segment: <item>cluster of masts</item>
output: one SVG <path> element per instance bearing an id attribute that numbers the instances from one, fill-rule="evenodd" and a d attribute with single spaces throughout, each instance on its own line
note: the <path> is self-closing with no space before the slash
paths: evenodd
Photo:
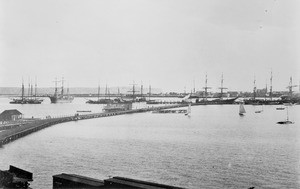
<path id="1" fill-rule="evenodd" d="M 143 97 L 144 96 L 143 91 L 143 85 L 141 82 L 141 86 L 140 91 L 137 90 L 136 87 L 137 83 L 136 85 L 133 81 L 133 84 L 130 85 L 132 85 L 132 89 L 133 90 L 127 91 L 132 93 L 132 97 L 133 99 L 137 96 L 139 96 L 137 93 L 137 92 L 141 92 L 140 93 L 140 97 Z M 149 98 L 150 98 L 151 92 L 151 85 L 149 85 L 148 94 L 149 94 Z"/>
<path id="2" fill-rule="evenodd" d="M 131 102 L 140 101 L 138 102 L 144 101 L 146 100 L 143 93 L 144 91 L 143 84 L 141 84 L 141 87 L 139 92 L 136 88 L 137 83 L 136 85 L 133 81 L 132 88 L 129 92 L 132 94 L 130 95 L 125 95 L 125 97 L 131 98 L 133 99 L 129 100 L 126 100 Z M 105 103 L 110 103 L 114 101 L 110 99 L 110 90 L 106 83 L 105 92 L 105 97 L 104 99 L 100 99 L 100 86 L 98 83 L 98 100 L 88 100 L 87 103 L 94 103 L 98 104 Z M 125 100 L 123 97 L 124 97 L 120 92 L 120 88 L 118 86 L 118 89 L 117 96 L 121 98 L 119 99 L 114 99 L 121 102 Z M 149 98 L 150 100 L 151 90 L 151 85 L 149 85 L 149 91 L 148 89 Z M 137 93 L 140 92 L 140 94 Z M 139 99 L 136 98 L 140 97 L 139 98 Z M 107 98 L 108 96 L 108 100 Z"/>
<path id="3" fill-rule="evenodd" d="M 54 96 L 58 96 L 59 95 L 58 92 L 58 88 L 57 83 L 61 82 L 62 83 L 61 86 L 61 91 L 60 95 L 63 96 L 64 94 L 64 81 L 65 81 L 63 77 L 62 78 L 61 80 L 57 80 L 57 78 L 54 79 L 56 80 L 52 82 L 55 82 L 55 91 Z M 69 88 L 67 88 L 67 94 L 69 94 Z"/>
<path id="4" fill-rule="evenodd" d="M 63 76 L 61 80 L 57 80 L 57 78 L 55 78 L 55 89 L 54 96 L 64 96 L 65 91 L 64 90 L 64 79 Z M 140 85 L 140 91 L 136 89 L 137 83 L 136 85 L 133 81 L 132 88 L 129 92 L 132 94 L 133 101 L 135 97 L 144 97 L 143 91 L 144 92 L 143 84 Z M 27 99 L 29 98 L 33 99 L 33 96 L 36 100 L 37 94 L 37 84 L 35 80 L 35 89 L 33 89 L 34 84 L 33 86 L 32 82 L 29 82 L 28 87 L 28 92 Z M 273 77 L 272 70 L 271 72 L 270 83 L 270 87 L 268 92 L 268 86 L 266 83 L 266 96 L 267 94 L 272 101 L 273 93 L 273 86 L 272 88 Z M 205 87 L 203 87 L 204 91 L 203 92 L 203 96 L 207 101 L 208 94 L 208 90 L 212 88 L 208 86 L 208 84 L 207 73 L 205 76 Z M 224 94 L 224 90 L 229 88 L 223 86 L 224 83 L 223 74 L 222 72 L 221 79 L 221 86 L 217 89 L 221 89 L 219 95 L 221 100 Z M 293 81 L 292 77 L 290 77 L 289 86 L 287 87 L 290 97 L 293 93 L 293 88 L 299 86 L 297 85 L 293 85 Z M 253 90 L 253 98 L 255 99 L 257 95 L 257 91 L 256 82 L 255 76 L 254 75 Z M 22 78 L 22 90 L 21 101 L 25 101 L 25 91 L 24 82 Z M 105 93 L 105 97 L 110 95 L 110 91 L 106 83 Z M 195 85 L 195 80 L 194 82 L 194 87 L 190 94 L 192 94 L 190 95 L 196 94 Z M 61 90 L 59 94 L 58 92 L 58 83 L 61 82 Z M 151 91 L 151 85 L 149 85 L 149 89 L 148 91 L 149 97 L 150 99 Z M 117 96 L 122 96 L 119 87 L 118 88 Z M 100 85 L 98 85 L 98 98 L 99 100 L 100 92 Z M 69 96 L 69 88 L 67 88 L 67 93 Z M 35 94 L 33 94 L 33 90 L 35 90 Z M 185 90 L 184 93 L 186 94 Z M 140 92 L 140 94 L 137 93 Z"/>
<path id="5" fill-rule="evenodd" d="M 292 76 L 290 77 L 289 86 L 285 87 L 289 90 L 288 91 L 289 96 L 292 96 L 294 91 L 293 92 L 293 88 L 299 86 L 299 90 L 300 88 L 300 84 L 298 85 L 293 85 L 293 81 Z M 272 101 L 273 93 L 273 89 L 272 87 L 273 75 L 271 70 L 270 85 L 269 93 L 269 97 Z M 254 84 L 253 91 L 253 99 L 255 99 L 257 94 L 256 80 L 254 76 L 254 81 L 253 86 Z M 267 83 L 265 88 L 267 93 L 266 92 L 266 96 L 268 92 L 268 88 Z"/>
<path id="6" fill-rule="evenodd" d="M 205 87 L 203 87 L 204 91 L 203 90 L 204 94 L 204 98 L 207 99 L 208 93 L 208 89 L 211 89 L 211 87 L 208 87 L 207 82 L 208 84 L 207 73 L 205 76 Z M 223 74 L 222 72 L 221 81 L 221 87 L 217 88 L 220 89 L 220 95 L 222 99 L 224 93 L 224 89 L 229 89 L 225 87 L 223 87 L 224 80 L 223 78 Z M 193 91 L 192 89 L 190 94 L 192 94 L 190 95 L 196 94 L 195 84 L 195 80 L 193 80 L 193 85 L 194 83 Z M 184 94 L 186 94 L 186 90 L 184 90 Z"/>
<path id="7" fill-rule="evenodd" d="M 208 94 L 208 89 L 210 89 L 212 88 L 207 85 L 208 84 L 207 73 L 205 76 L 205 87 L 202 88 L 204 89 L 203 94 L 204 96 L 202 97 L 206 100 L 207 100 Z M 217 89 L 220 89 L 220 99 L 224 98 L 223 97 L 224 91 L 224 89 L 228 89 L 228 88 L 223 86 L 224 81 L 223 77 L 223 73 L 222 72 L 221 81 L 221 86 Z M 190 94 L 193 96 L 194 95 L 196 95 L 195 82 L 194 80 L 193 82 L 194 86 L 193 89 Z M 186 91 L 183 92 L 186 94 Z"/>
<path id="8" fill-rule="evenodd" d="M 31 80 L 31 83 L 29 78 L 28 87 L 28 94 L 26 97 L 25 94 L 24 80 L 22 78 L 22 87 L 21 98 L 19 99 L 14 99 L 9 103 L 14 104 L 42 104 L 40 103 L 44 100 L 41 99 L 37 99 L 37 83 L 35 78 L 35 94 L 33 94 L 33 85 Z"/>
<path id="9" fill-rule="evenodd" d="M 273 93 L 273 84 L 272 86 L 273 78 L 273 74 L 271 70 L 270 85 L 269 91 L 268 92 L 268 87 L 267 83 L 265 88 L 266 90 L 266 96 L 267 94 L 272 101 Z M 287 86 L 289 96 L 292 96 L 293 92 L 293 88 L 299 86 L 299 91 L 300 89 L 300 82 L 299 85 L 293 85 L 293 82 L 292 77 L 290 77 L 289 86 Z M 203 87 L 204 91 L 203 92 L 203 96 L 206 100 L 208 96 L 208 89 L 211 89 L 211 87 L 208 87 L 207 82 L 208 84 L 207 73 L 205 76 L 205 87 Z M 223 73 L 222 72 L 221 81 L 221 86 L 217 89 L 220 89 L 220 95 L 219 95 L 222 100 L 222 98 L 224 93 L 224 89 L 229 89 L 223 86 L 224 81 L 223 77 Z M 255 99 L 257 95 L 257 91 L 256 82 L 255 76 L 254 75 L 254 79 L 253 86 L 254 84 L 253 91 L 253 98 Z M 195 85 L 195 80 L 194 82 L 194 87 L 192 91 L 191 90 L 191 94 L 196 94 Z M 186 94 L 186 91 L 183 92 Z"/>

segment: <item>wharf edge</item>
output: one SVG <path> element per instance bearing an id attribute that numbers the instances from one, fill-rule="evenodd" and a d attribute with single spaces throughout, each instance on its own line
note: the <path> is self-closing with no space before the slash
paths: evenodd
<path id="1" fill-rule="evenodd" d="M 25 136 L 56 124 L 73 121 L 74 121 L 97 118 L 127 114 L 138 113 L 152 111 L 159 111 L 157 110 L 176 108 L 185 107 L 189 105 L 187 104 L 178 104 L 176 105 L 172 105 L 147 108 L 143 108 L 139 109 L 122 111 L 102 113 L 97 113 L 81 115 L 76 114 L 72 116 L 68 116 L 59 118 L 53 118 L 42 120 L 36 120 L 35 122 L 24 125 L 20 127 L 7 130 L 0 132 L 0 147 L 13 141 Z M 193 104 L 191 105 L 195 105 L 197 104 Z"/>

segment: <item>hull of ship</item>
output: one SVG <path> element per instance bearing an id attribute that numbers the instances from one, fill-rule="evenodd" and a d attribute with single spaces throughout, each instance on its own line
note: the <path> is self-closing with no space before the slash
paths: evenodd
<path id="1" fill-rule="evenodd" d="M 218 99 L 210 101 L 206 100 L 196 101 L 196 104 L 201 105 L 219 105 L 230 104 L 234 104 L 236 99 L 238 98 L 233 98 L 231 99 Z"/>
<path id="2" fill-rule="evenodd" d="M 11 101 L 10 104 L 26 104 L 26 102 L 21 100 L 13 100 L 15 101 Z"/>
<path id="3" fill-rule="evenodd" d="M 109 99 L 103 99 L 99 100 L 89 100 L 85 103 L 94 104 L 105 104 L 114 103 L 114 101 Z"/>
<path id="4" fill-rule="evenodd" d="M 281 97 L 282 101 L 281 99 L 282 103 L 300 104 L 300 97 L 292 97 L 284 96 L 286 97 Z"/>
<path id="5" fill-rule="evenodd" d="M 11 104 L 41 104 L 43 100 L 35 99 L 14 99 L 14 100 L 9 103 Z"/>
<path id="6" fill-rule="evenodd" d="M 146 104 L 161 104 L 161 102 L 157 101 L 146 101 Z"/>
<path id="7" fill-rule="evenodd" d="M 51 103 L 71 103 L 72 102 L 74 98 L 70 97 L 71 98 L 62 98 L 54 97 L 50 97 Z"/>
<path id="8" fill-rule="evenodd" d="M 284 103 L 284 101 L 282 100 L 262 100 L 254 99 L 256 100 L 251 99 L 243 101 L 246 103 L 244 104 L 251 105 L 279 105 Z"/>
<path id="9" fill-rule="evenodd" d="M 244 100 L 244 103 L 247 105 L 263 105 L 263 100 L 255 99 L 247 99 L 249 100 Z"/>
<path id="10" fill-rule="evenodd" d="M 236 99 L 239 97 L 235 97 L 237 98 L 227 99 L 219 99 L 211 101 L 211 104 L 221 104 L 219 105 L 226 104 L 234 104 Z"/>
<path id="11" fill-rule="evenodd" d="M 41 104 L 42 102 L 42 100 L 36 100 L 32 101 L 28 101 L 27 104 Z"/>

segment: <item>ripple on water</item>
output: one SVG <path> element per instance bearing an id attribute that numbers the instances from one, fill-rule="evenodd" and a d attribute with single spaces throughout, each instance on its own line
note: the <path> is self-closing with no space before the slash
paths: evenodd
<path id="1" fill-rule="evenodd" d="M 0 149 L 0 169 L 6 169 L 11 164 L 34 173 L 33 188 L 52 188 L 52 176 L 63 172 L 83 175 L 105 180 L 109 176 L 122 176 L 191 188 L 247 188 L 253 186 L 257 188 L 300 188 L 299 179 L 299 147 L 300 119 L 295 116 L 292 117 L 296 123 L 291 126 L 279 126 L 275 124 L 280 115 L 273 106 L 266 106 L 262 115 L 251 113 L 252 106 L 246 106 L 247 115 L 241 118 L 237 115 L 237 106 L 204 106 L 192 107 L 192 116 L 188 118 L 182 115 L 166 115 L 146 113 L 88 120 L 61 124 L 40 131 L 13 142 Z M 54 107 L 46 104 L 41 107 L 43 112 L 51 115 L 51 111 L 60 111 Z M 300 106 L 296 106 L 290 109 L 292 115 L 300 114 Z M 95 106 L 79 104 L 81 109 L 97 108 Z M 34 112 L 27 105 L 22 111 Z M 68 109 L 67 105 L 61 105 L 63 113 Z M 76 110 L 76 104 L 71 107 Z"/>

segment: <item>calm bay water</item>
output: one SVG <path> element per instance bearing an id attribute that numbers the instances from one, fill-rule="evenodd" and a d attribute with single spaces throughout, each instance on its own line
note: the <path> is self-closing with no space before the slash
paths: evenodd
<path id="1" fill-rule="evenodd" d="M 276 122 L 286 119 L 286 111 L 278 111 L 275 106 L 264 106 L 264 111 L 259 114 L 253 113 L 262 107 L 245 106 L 247 113 L 243 118 L 238 115 L 238 105 L 213 105 L 209 106 L 192 106 L 192 115 L 188 117 L 181 114 L 159 114 L 145 113 L 126 115 L 65 123 L 53 126 L 15 141 L 0 148 L 0 169 L 7 169 L 10 164 L 35 173 L 32 188 L 52 188 L 52 175 L 63 173 L 69 173 L 78 174 L 100 179 L 105 179 L 111 176 L 120 176 L 145 180 L 189 188 L 248 188 L 252 186 L 259 188 L 300 188 L 300 117 L 300 106 L 293 106 L 289 108 L 290 119 L 296 122 L 292 125 L 277 125 Z M 85 98 L 76 98 L 72 104 L 51 104 L 47 98 L 41 105 L 11 105 L 8 98 L 0 98 L 0 111 L 16 108 L 28 117 L 38 117 L 75 114 L 76 110 L 89 110 L 96 112 L 102 111 L 102 106 L 85 104 Z M 145 107 L 147 104 L 136 104 L 135 107 Z"/>

